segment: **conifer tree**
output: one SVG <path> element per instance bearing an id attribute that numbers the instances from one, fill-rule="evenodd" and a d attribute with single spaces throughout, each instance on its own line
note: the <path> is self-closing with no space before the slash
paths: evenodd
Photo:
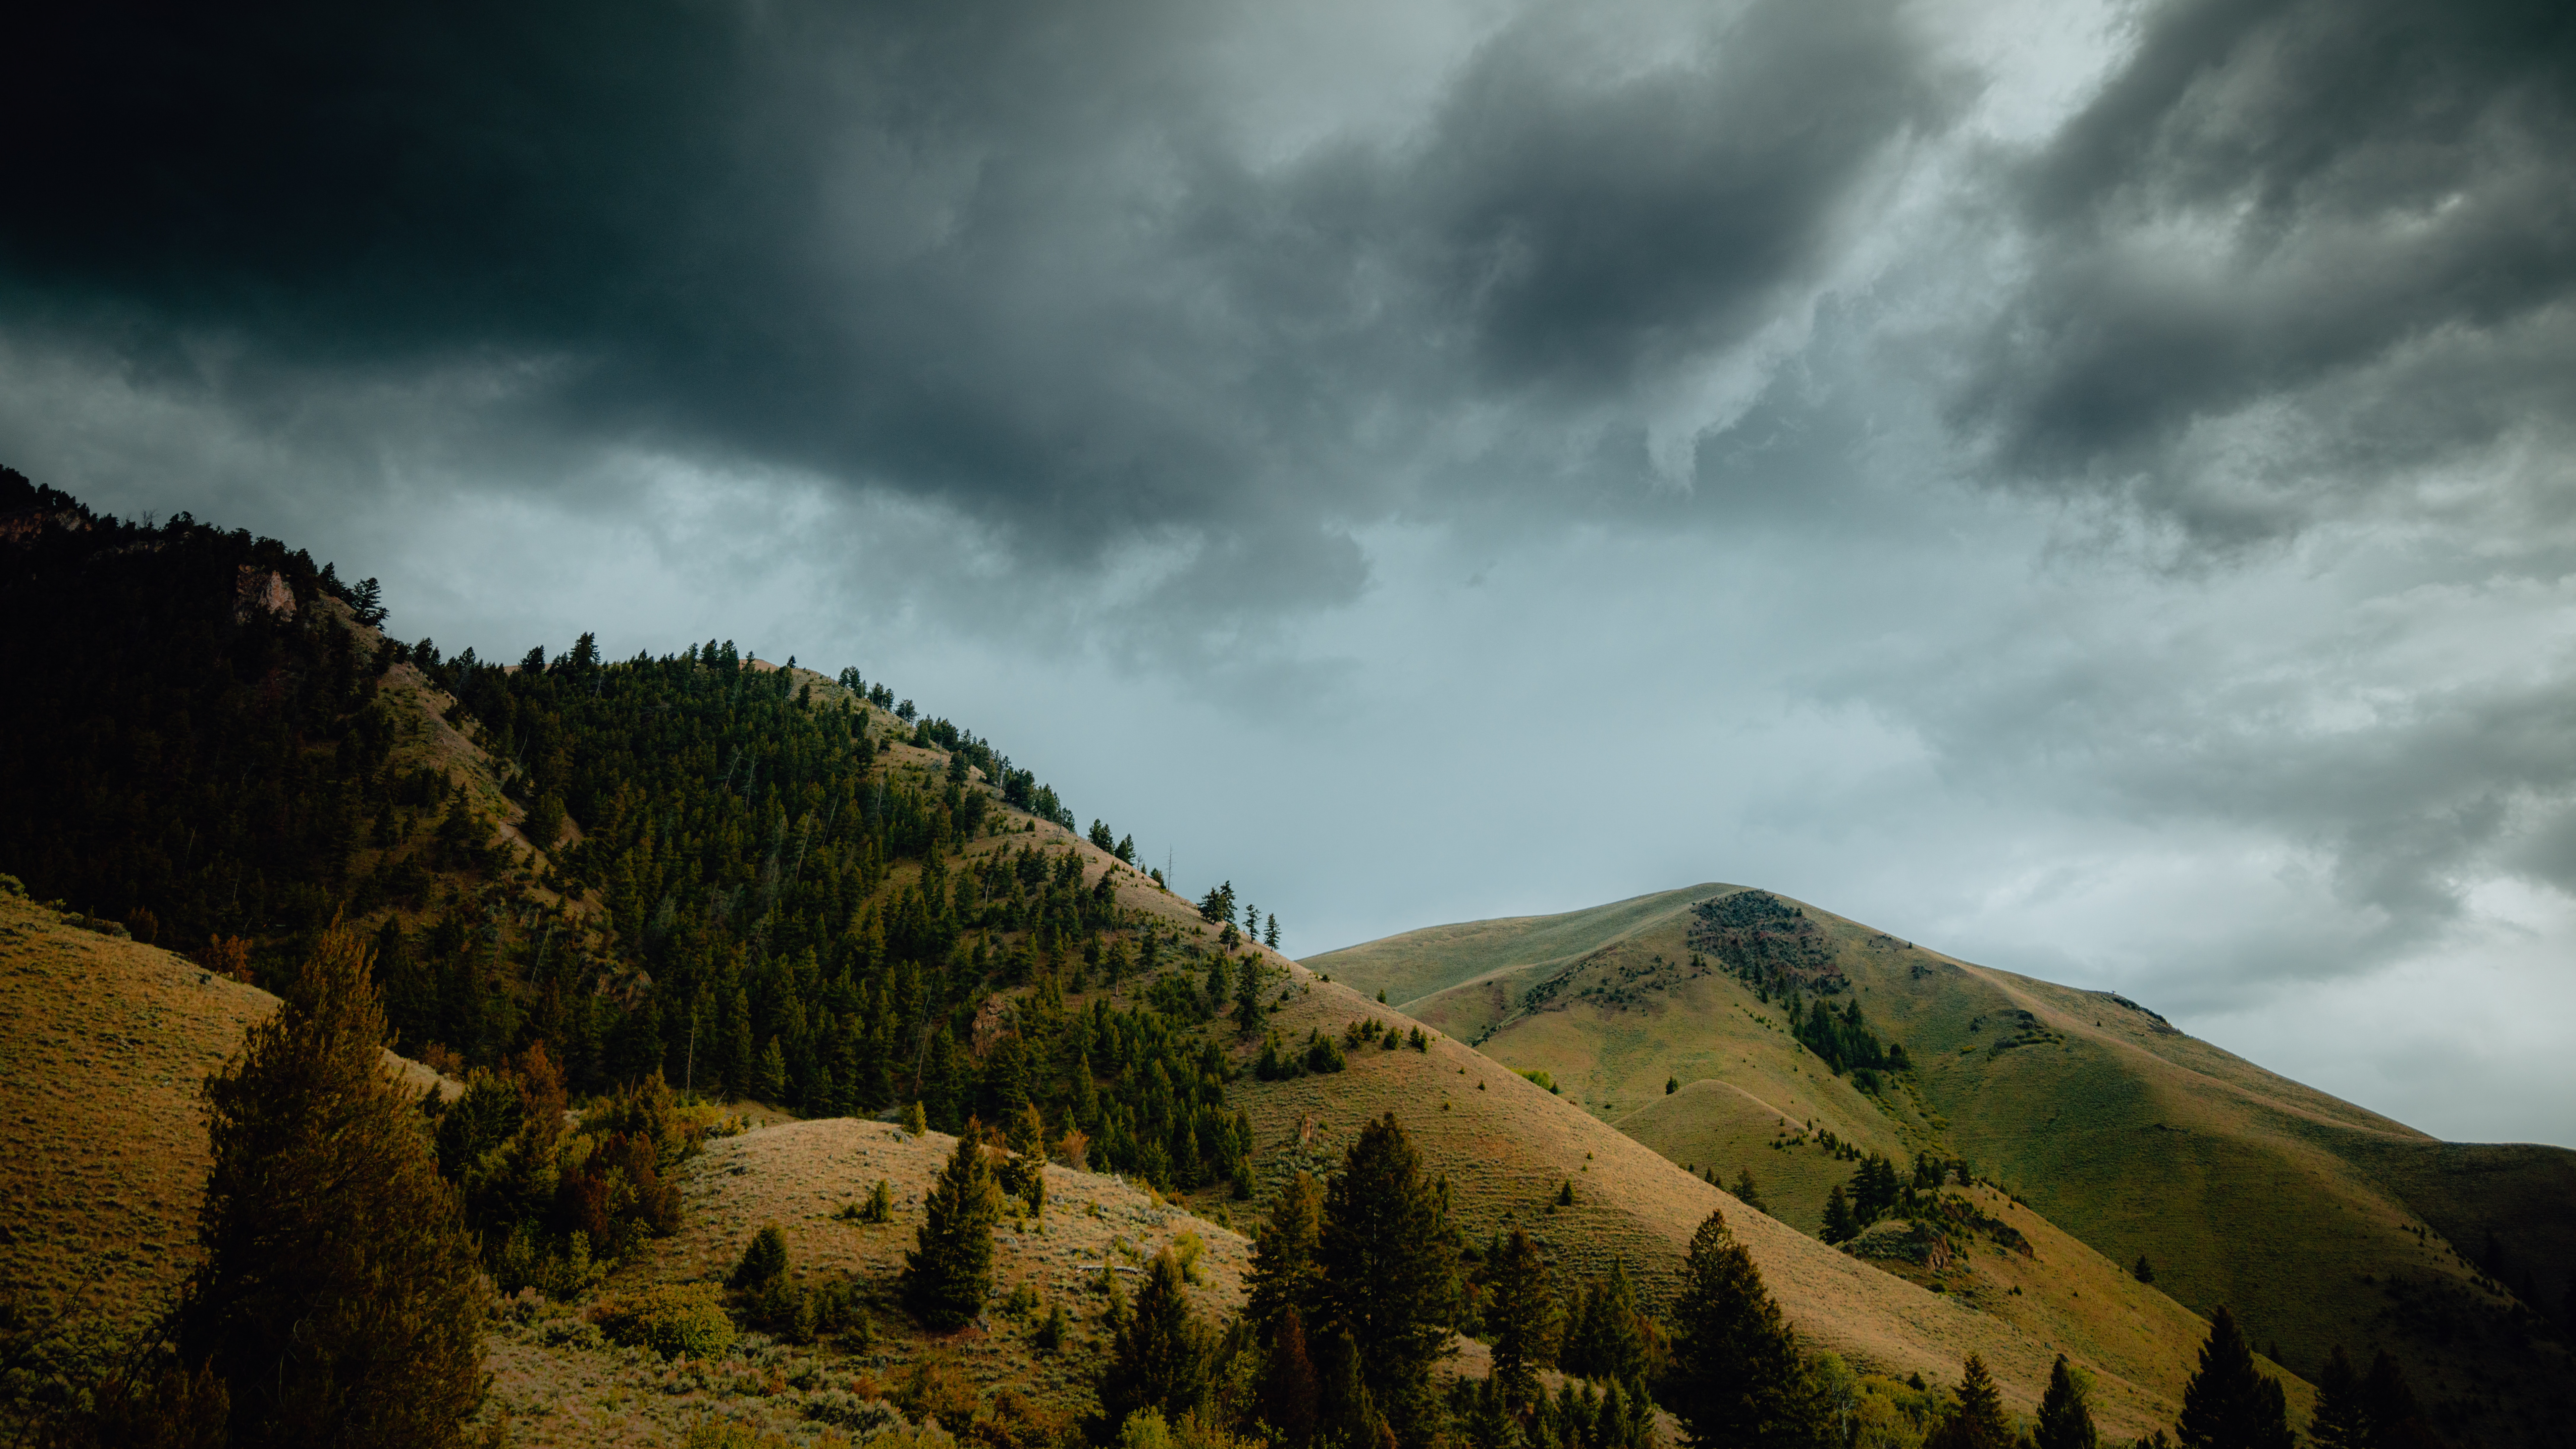
<path id="1" fill-rule="evenodd" d="M 179 1358 L 226 1381 L 231 1443 L 237 1447 L 345 1443 L 433 1447 L 461 1442 L 461 1423 L 481 1399 L 485 1288 L 456 1194 L 440 1178 L 410 1097 L 383 1068 L 385 1024 L 364 948 L 353 932 L 334 926 L 320 937 L 278 1012 L 249 1030 L 242 1052 L 205 1083 L 212 1163 L 200 1216 L 201 1263 L 187 1286 L 177 1317 Z"/>
<path id="2" fill-rule="evenodd" d="M 2363 1393 L 2363 1384 L 2341 1344 L 2334 1345 L 2326 1366 L 2317 1383 L 2318 1393 L 2308 1437 L 2318 1449 L 2374 1449 Z"/>
<path id="3" fill-rule="evenodd" d="M 1962 1381 L 1950 1406 L 1925 1442 L 1925 1449 L 2012 1449 L 2015 1436 L 1989 1372 L 1978 1355 L 1971 1352 L 1964 1361 Z"/>
<path id="4" fill-rule="evenodd" d="M 1312 1322 L 1320 1306 L 1320 1276 L 1316 1257 L 1323 1193 L 1311 1175 L 1300 1170 L 1276 1199 L 1254 1249 L 1248 1281 L 1248 1311 L 1256 1326 L 1273 1331 L 1286 1311 L 1295 1309 L 1305 1321 Z"/>
<path id="5" fill-rule="evenodd" d="M 1841 1184 L 1835 1184 L 1829 1192 L 1820 1235 L 1822 1241 L 1828 1244 L 1836 1244 L 1847 1241 L 1857 1234 L 1857 1226 L 1850 1203 Z"/>
<path id="6" fill-rule="evenodd" d="M 728 1281 L 728 1286 L 738 1290 L 757 1290 L 786 1275 L 789 1269 L 789 1256 L 783 1233 L 775 1222 L 765 1225 L 756 1233 Z"/>
<path id="7" fill-rule="evenodd" d="M 1767 1214 L 1767 1207 L 1748 1168 L 1740 1168 L 1738 1177 L 1729 1191 L 1743 1204 L 1754 1211 Z"/>
<path id="8" fill-rule="evenodd" d="M 1326 1190 L 1316 1254 L 1330 1323 L 1353 1339 L 1359 1354 L 1359 1371 L 1375 1405 L 1401 1443 L 1425 1442 L 1437 1408 L 1429 1392 L 1430 1367 L 1445 1348 L 1455 1293 L 1454 1268 L 1443 1191 L 1423 1178 L 1417 1154 L 1391 1112 L 1363 1127 Z"/>
<path id="9" fill-rule="evenodd" d="M 1210 1346 L 1207 1332 L 1190 1309 L 1183 1288 L 1183 1271 L 1168 1247 L 1153 1259 L 1145 1284 L 1134 1304 L 1118 1317 L 1097 1387 L 1100 1413 L 1093 1423 L 1093 1438 L 1106 1443 L 1133 1412 L 1149 1409 L 1172 1421 L 1197 1412 L 1208 1396 L 1210 1373 Z"/>
<path id="10" fill-rule="evenodd" d="M 934 1332 L 964 1327 L 978 1316 L 991 1285 L 992 1234 L 998 1215 L 998 1191 L 980 1145 L 980 1125 L 970 1119 L 949 1162 L 926 1198 L 915 1249 L 907 1253 L 901 1286 L 905 1308 Z"/>
<path id="11" fill-rule="evenodd" d="M 1646 1350 L 1623 1260 L 1613 1258 L 1611 1275 L 1588 1286 L 1563 1348 L 1559 1366 L 1572 1375 L 1609 1382 L 1632 1381 L 1645 1369 Z"/>
<path id="12" fill-rule="evenodd" d="M 2372 1449 L 2440 1449 L 2441 1440 L 2425 1419 L 2399 1365 L 2384 1348 L 2374 1355 L 2373 1365 L 2361 1389 Z"/>
<path id="13" fill-rule="evenodd" d="M 1484 1317 L 1492 1336 L 1492 1381 L 1505 1409 L 1519 1413 L 1536 1402 L 1543 1392 L 1537 1372 L 1547 1359 L 1553 1303 L 1546 1265 L 1525 1229 L 1516 1226 L 1490 1257 L 1486 1283 L 1489 1298 Z"/>
<path id="14" fill-rule="evenodd" d="M 1292 1304 L 1281 1309 L 1272 1332 L 1256 1402 L 1256 1413 L 1287 1449 L 1299 1449 L 1313 1437 L 1320 1384 L 1306 1346 L 1302 1317 Z"/>
<path id="15" fill-rule="evenodd" d="M 1692 1449 L 1818 1449 L 1827 1435 L 1822 1407 L 1797 1344 L 1747 1252 L 1726 1227 L 1722 1213 L 1712 1212 L 1695 1234 L 1682 1268 L 1682 1283 L 1672 1311 L 1676 1336 L 1659 1399 L 1680 1421 Z"/>
<path id="16" fill-rule="evenodd" d="M 2221 1305 L 2213 1316 L 2210 1336 L 2199 1353 L 2199 1366 L 2186 1384 L 2177 1436 L 2184 1449 L 2292 1449 L 2281 1385 L 2257 1371 L 2251 1351 L 2228 1307 Z"/>
<path id="17" fill-rule="evenodd" d="M 2098 1439 L 2086 1399 L 2063 1353 L 2056 1357 L 2040 1407 L 2033 1439 L 2037 1449 L 2097 1449 Z"/>

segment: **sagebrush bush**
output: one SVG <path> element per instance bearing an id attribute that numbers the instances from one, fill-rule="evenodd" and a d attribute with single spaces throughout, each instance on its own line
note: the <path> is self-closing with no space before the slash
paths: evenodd
<path id="1" fill-rule="evenodd" d="M 710 1283 L 652 1285 L 604 1303 L 598 1317 L 599 1326 L 614 1342 L 651 1348 L 667 1357 L 708 1357 L 723 1353 L 737 1341 L 739 1332 L 724 1306 L 720 1290 Z"/>

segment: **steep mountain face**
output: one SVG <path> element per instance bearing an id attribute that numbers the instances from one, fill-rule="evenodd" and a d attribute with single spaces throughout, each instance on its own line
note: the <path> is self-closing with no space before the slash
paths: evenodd
<path id="1" fill-rule="evenodd" d="M 2313 1375 L 2334 1345 L 2398 1352 L 2449 1433 L 2490 1442 L 2553 1443 L 2564 1433 L 2570 1369 L 2562 1298 L 2576 1263 L 2576 1153 L 2550 1147 L 2447 1144 L 2194 1040 L 2141 1004 L 1972 965 L 1792 900 L 1714 883 L 1560 916 L 1439 927 L 1314 958 L 1307 965 L 1391 998 L 1515 1068 L 1544 1070 L 1588 1111 L 1675 1161 L 1753 1175 L 1776 1213 L 1807 1232 L 1821 1228 L 1827 1191 L 1852 1177 L 1851 1152 L 1959 1158 L 2114 1264 L 2148 1263 L 2156 1289 L 2202 1314 L 2226 1303 L 2289 1367 Z M 1881 1066 L 1857 1065 L 1853 1031 L 1879 1044 Z"/>

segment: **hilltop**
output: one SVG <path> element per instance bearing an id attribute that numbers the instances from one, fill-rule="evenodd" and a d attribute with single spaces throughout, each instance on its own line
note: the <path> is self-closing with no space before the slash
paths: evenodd
<path id="1" fill-rule="evenodd" d="M 2396 1351 L 2434 1403 L 2444 1432 L 2494 1442 L 2555 1442 L 2571 1377 L 2559 1290 L 2576 1264 L 2576 1153 L 2549 1147 L 2448 1144 L 2194 1040 L 2142 1004 L 1977 966 L 1795 900 L 1712 883 L 1572 913 L 1438 927 L 1311 958 L 1305 964 L 1391 998 L 1512 1067 L 1546 1072 L 1591 1115 L 1674 1161 L 1754 1175 L 1775 1212 L 1811 1234 L 1821 1226 L 1826 1191 L 1851 1179 L 1854 1162 L 1827 1142 L 1897 1160 L 1953 1156 L 2111 1264 L 2149 1263 L 2156 1290 L 2199 1314 L 2230 1304 L 2256 1340 L 2311 1376 L 2334 1344 Z M 1869 1032 L 1906 1050 L 1904 1071 L 1839 1070 L 1790 1030 L 1789 1012 L 1857 1006 Z"/>

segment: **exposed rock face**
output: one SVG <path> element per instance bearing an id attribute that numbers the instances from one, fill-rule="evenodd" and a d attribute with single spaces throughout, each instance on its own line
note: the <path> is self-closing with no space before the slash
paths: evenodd
<path id="1" fill-rule="evenodd" d="M 236 623 L 246 622 L 254 612 L 263 612 L 281 618 L 292 618 L 297 607 L 293 592 L 277 572 L 260 570 L 251 565 L 240 565 L 238 572 L 233 616 Z"/>

